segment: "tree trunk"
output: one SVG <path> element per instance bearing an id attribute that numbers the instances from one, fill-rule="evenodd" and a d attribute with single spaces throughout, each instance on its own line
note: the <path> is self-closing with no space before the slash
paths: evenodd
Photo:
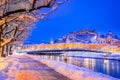
<path id="1" fill-rule="evenodd" d="M 3 53 L 4 49 L 5 48 L 0 46 L 0 57 L 5 57 L 5 55 Z"/>
<path id="2" fill-rule="evenodd" d="M 6 45 L 6 56 L 10 55 L 9 54 L 9 45 Z"/>
<path id="3" fill-rule="evenodd" d="M 6 52 L 7 56 L 11 55 L 11 45 L 7 45 L 6 48 Z"/>
<path id="4" fill-rule="evenodd" d="M 12 55 L 11 51 L 12 47 L 12 45 L 9 45 L 9 55 Z"/>
<path id="5" fill-rule="evenodd" d="M 3 52 L 4 48 L 3 50 L 4 47 L 2 47 L 2 26 L 0 26 L 0 57 L 3 57 Z"/>

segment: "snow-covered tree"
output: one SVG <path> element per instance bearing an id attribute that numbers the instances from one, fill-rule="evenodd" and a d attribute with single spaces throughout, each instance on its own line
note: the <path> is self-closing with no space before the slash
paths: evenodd
<path id="1" fill-rule="evenodd" d="M 29 25 L 31 24 L 34 24 L 35 21 L 44 19 L 45 18 L 52 12 L 57 9 L 59 5 L 65 2 L 64 0 L 35 0 L 0 0 L 0 56 L 3 56 L 3 51 L 5 46 L 14 44 L 19 41 L 23 41 L 27 36 L 25 33 L 29 30 L 33 28 Z M 46 8 L 48 9 L 43 12 L 40 12 L 42 8 L 43 9 L 47 9 Z"/>

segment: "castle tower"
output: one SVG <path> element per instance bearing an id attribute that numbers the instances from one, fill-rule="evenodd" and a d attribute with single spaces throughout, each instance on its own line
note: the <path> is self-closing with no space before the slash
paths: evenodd
<path id="1" fill-rule="evenodd" d="M 108 44 L 112 44 L 113 40 L 112 41 L 113 37 L 113 34 L 110 30 L 107 36 L 107 39 L 106 40 Z"/>
<path id="2" fill-rule="evenodd" d="M 97 39 L 98 43 L 102 43 L 100 41 L 101 36 L 100 38 L 100 33 L 97 34 Z"/>

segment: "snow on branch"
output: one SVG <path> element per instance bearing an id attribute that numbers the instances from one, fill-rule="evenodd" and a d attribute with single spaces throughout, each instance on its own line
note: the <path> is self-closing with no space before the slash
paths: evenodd
<path id="1" fill-rule="evenodd" d="M 11 42 L 13 38 L 11 37 L 12 38 L 4 39 L 3 38 L 3 43 L 0 45 L 3 46 Z"/>
<path id="2" fill-rule="evenodd" d="M 8 0 L 0 0 L 0 7 L 7 4 L 8 2 Z"/>
<path id="3" fill-rule="evenodd" d="M 55 3 L 55 0 L 25 0 L 27 1 L 21 0 L 12 0 L 8 2 L 4 2 L 4 4 L 1 8 L 0 6 L 0 13 L 1 11 L 0 18 L 2 18 L 8 16 L 12 14 L 23 12 L 28 12 L 26 11 L 32 12 L 32 11 L 40 9 L 45 7 L 49 7 Z M 6 7 L 7 5 L 7 8 L 4 8 L 3 7 Z M 2 11 L 3 13 L 4 12 L 3 15 L 2 16 Z M 4 9 L 5 9 L 5 12 L 4 11 Z"/>
<path id="4" fill-rule="evenodd" d="M 0 46 L 4 47 L 4 45 L 9 44 L 10 44 L 14 43 L 18 41 L 22 41 L 26 39 L 25 38 L 30 34 L 30 30 L 34 27 L 30 25 L 35 23 L 34 22 L 38 20 L 42 20 L 49 16 L 52 12 L 56 10 L 60 4 L 64 3 L 67 0 L 0 0 Z M 43 13 L 39 12 L 42 10 L 40 9 L 45 9 L 45 8 L 49 9 L 44 11 L 47 11 Z"/>

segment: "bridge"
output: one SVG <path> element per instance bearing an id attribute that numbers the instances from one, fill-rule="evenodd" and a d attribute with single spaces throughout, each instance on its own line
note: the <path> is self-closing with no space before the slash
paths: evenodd
<path id="1" fill-rule="evenodd" d="M 52 55 L 52 54 L 56 55 L 60 54 L 64 54 L 64 60 L 67 61 L 67 52 L 72 52 L 70 51 L 75 52 L 79 52 L 77 51 L 82 52 L 89 52 L 102 53 L 106 53 L 106 57 L 107 56 L 111 54 L 110 52 L 106 52 L 94 50 L 78 49 L 53 49 L 49 50 L 26 50 L 28 51 L 22 50 L 26 53 L 36 55 Z"/>
<path id="2" fill-rule="evenodd" d="M 48 53 L 46 54 L 50 53 L 48 54 L 53 53 L 51 54 L 56 53 L 61 53 L 73 51 L 73 52 L 78 51 L 90 52 L 101 53 L 119 52 L 120 50 L 120 48 L 119 48 L 115 46 L 111 46 L 107 44 L 89 44 L 85 43 L 87 44 L 79 43 L 65 43 L 61 44 L 37 44 L 29 45 L 25 45 L 21 47 L 18 47 L 20 48 L 16 51 L 23 52 L 30 54 L 38 54 L 45 53 L 43 54 Z"/>
<path id="3" fill-rule="evenodd" d="M 82 52 L 89 52 L 102 53 L 106 53 L 106 52 L 94 50 L 90 50 L 82 49 L 54 49 L 50 50 L 31 50 L 23 51 L 29 54 L 42 54 L 40 53 L 44 54 L 47 53 L 48 54 L 52 54 L 50 53 L 55 54 L 57 53 L 58 54 L 66 52 L 72 52 L 70 51 L 75 52 L 79 51 Z M 22 50 L 21 52 L 23 52 Z"/>

